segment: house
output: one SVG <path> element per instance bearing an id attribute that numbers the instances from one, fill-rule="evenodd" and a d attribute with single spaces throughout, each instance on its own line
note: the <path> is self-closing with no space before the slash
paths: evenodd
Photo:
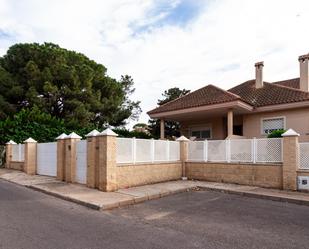
<path id="1" fill-rule="evenodd" d="M 175 100 L 158 107 L 148 112 L 148 115 L 152 118 L 156 118 L 161 120 L 161 139 L 164 139 L 164 122 L 167 120 L 179 121 L 182 135 L 199 139 L 251 138 L 255 137 L 260 138 L 265 137 L 274 130 L 292 128 L 300 134 L 300 141 L 309 141 L 309 53 L 299 57 L 300 73 L 300 77 L 276 82 L 265 82 L 263 79 L 263 62 L 259 62 L 255 64 L 256 78 L 240 84 L 228 90 L 224 90 L 212 85 L 208 85 Z"/>

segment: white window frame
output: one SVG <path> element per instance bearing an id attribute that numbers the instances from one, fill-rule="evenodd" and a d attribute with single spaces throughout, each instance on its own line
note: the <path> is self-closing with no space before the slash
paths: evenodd
<path id="1" fill-rule="evenodd" d="M 207 125 L 203 126 L 205 125 L 201 126 L 200 125 L 198 126 L 191 126 L 189 129 L 190 138 L 191 137 L 193 137 L 192 134 L 193 131 L 198 131 L 209 130 L 210 132 L 210 137 L 205 139 L 212 139 L 213 135 L 212 133 L 212 129 L 211 125 Z"/>
<path id="2" fill-rule="evenodd" d="M 270 134 L 268 134 L 264 132 L 263 122 L 267 120 L 278 119 L 283 119 L 283 127 L 284 125 L 283 129 L 286 129 L 286 116 L 275 116 L 277 117 L 273 117 L 261 118 L 260 125 L 261 136 L 262 135 L 266 136 Z"/>

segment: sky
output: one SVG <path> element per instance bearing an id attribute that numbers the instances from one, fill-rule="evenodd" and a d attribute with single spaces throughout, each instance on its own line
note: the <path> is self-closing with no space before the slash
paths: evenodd
<path id="1" fill-rule="evenodd" d="M 132 98 L 141 101 L 142 113 L 139 122 L 147 122 L 149 117 L 146 112 L 156 107 L 157 101 L 165 90 L 174 87 L 195 90 L 209 84 L 213 84 L 224 89 L 228 89 L 247 80 L 254 78 L 254 62 L 264 61 L 264 81 L 273 81 L 299 77 L 298 56 L 309 52 L 309 0 L 303 0 L 154 0 L 16 0 L 0 0 L 0 56 L 4 55 L 9 47 L 15 43 L 34 42 L 53 42 L 65 48 L 83 53 L 97 62 L 105 65 L 108 69 L 108 75 L 117 79 L 126 74 L 132 76 L 135 83 L 136 91 Z M 133 126 L 132 120 L 129 126 Z"/>

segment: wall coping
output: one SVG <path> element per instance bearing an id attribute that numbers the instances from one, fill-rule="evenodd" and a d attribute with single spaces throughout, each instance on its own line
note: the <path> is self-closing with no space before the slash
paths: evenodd
<path id="1" fill-rule="evenodd" d="M 237 162 L 233 162 L 229 163 L 225 162 L 206 162 L 190 161 L 186 161 L 186 163 L 201 164 L 210 164 L 227 165 L 235 165 L 252 166 L 281 166 L 284 164 L 282 163 L 251 163 Z"/>
<path id="2" fill-rule="evenodd" d="M 130 163 L 117 163 L 117 167 L 124 167 L 135 166 L 139 166 L 152 165 L 152 166 L 168 164 L 180 164 L 181 166 L 182 162 L 180 161 L 176 161 L 172 162 L 157 162 L 153 163 L 151 162 L 147 163 L 141 162 L 143 163 L 134 163 L 136 164 Z"/>

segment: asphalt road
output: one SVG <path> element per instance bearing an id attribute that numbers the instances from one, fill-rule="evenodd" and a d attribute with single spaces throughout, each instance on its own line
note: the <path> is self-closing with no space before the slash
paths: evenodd
<path id="1" fill-rule="evenodd" d="M 167 197 L 137 205 L 105 212 L 96 211 L 9 183 L 0 180 L 0 248 L 29 248 L 33 249 L 40 248 L 105 248 L 109 249 L 116 248 L 134 249 L 139 248 L 210 248 L 214 249 L 241 248 L 289 248 L 309 248 L 309 207 L 292 204 L 257 199 L 208 191 L 190 192 Z"/>

